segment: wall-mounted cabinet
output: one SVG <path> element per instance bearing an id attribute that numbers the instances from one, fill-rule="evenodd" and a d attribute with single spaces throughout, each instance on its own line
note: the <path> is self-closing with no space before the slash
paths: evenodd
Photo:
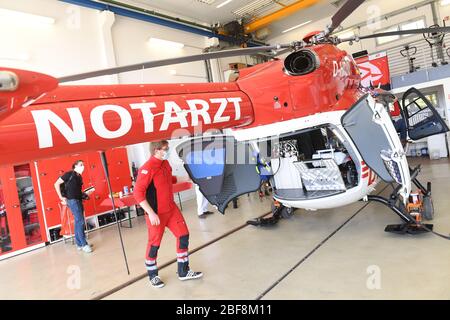
<path id="1" fill-rule="evenodd" d="M 61 225 L 61 212 L 59 199 L 54 188 L 54 184 L 59 177 L 71 169 L 72 164 L 77 160 L 83 160 L 85 164 L 85 170 L 82 175 L 83 179 L 83 189 L 93 185 L 96 191 L 90 195 L 91 199 L 83 202 L 88 230 L 96 229 L 115 221 L 114 217 L 109 214 L 110 208 L 101 206 L 101 202 L 109 195 L 106 179 L 99 152 L 92 152 L 51 159 L 41 160 L 35 162 L 0 168 L 0 259 L 49 242 L 57 241 L 63 237 L 60 233 Z M 117 148 L 106 152 L 107 160 L 113 192 L 123 191 L 124 186 L 130 187 L 132 183 L 126 148 Z"/>

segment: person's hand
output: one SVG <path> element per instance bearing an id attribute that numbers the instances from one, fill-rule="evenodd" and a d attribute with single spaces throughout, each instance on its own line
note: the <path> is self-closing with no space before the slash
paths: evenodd
<path id="1" fill-rule="evenodd" d="M 63 197 L 59 200 L 61 200 L 61 204 L 63 205 L 67 205 L 67 198 Z"/>
<path id="2" fill-rule="evenodd" d="M 149 218 L 151 225 L 156 226 L 160 224 L 160 220 L 157 214 L 153 213 L 148 213 Z"/>

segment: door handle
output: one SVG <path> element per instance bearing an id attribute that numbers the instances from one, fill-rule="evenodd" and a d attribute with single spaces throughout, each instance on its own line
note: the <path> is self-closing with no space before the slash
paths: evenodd
<path id="1" fill-rule="evenodd" d="M 44 172 L 43 172 L 39 174 L 41 175 L 39 176 L 46 176 L 48 174 Z"/>
<path id="2" fill-rule="evenodd" d="M 21 205 L 16 205 L 18 204 L 11 206 L 14 208 L 19 208 L 20 206 Z"/>
<path id="3" fill-rule="evenodd" d="M 47 209 L 46 207 L 46 211 L 51 211 L 54 209 L 52 207 L 48 207 Z"/>

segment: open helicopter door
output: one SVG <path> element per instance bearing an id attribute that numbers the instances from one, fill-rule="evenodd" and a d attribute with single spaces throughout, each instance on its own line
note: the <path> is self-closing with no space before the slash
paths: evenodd
<path id="1" fill-rule="evenodd" d="M 247 193 L 255 191 L 260 187 L 260 177 L 256 170 L 256 159 L 252 146 L 247 142 L 237 142 L 232 136 L 211 136 L 207 137 L 196 138 L 183 142 L 177 146 L 177 153 L 184 162 L 184 166 L 193 182 L 197 184 L 200 190 L 210 203 L 214 205 L 218 208 L 219 212 L 224 213 L 228 203 L 238 196 Z"/>
<path id="2" fill-rule="evenodd" d="M 373 170 L 381 179 L 389 183 L 396 182 L 403 186 L 399 192 L 404 198 L 408 196 L 411 191 L 411 184 L 409 166 L 400 140 L 397 134 L 389 114 L 385 107 L 381 104 L 376 102 L 369 94 L 363 97 L 344 114 L 341 119 L 341 123 L 351 138 L 357 150 L 369 168 Z"/>
<path id="3" fill-rule="evenodd" d="M 448 126 L 435 109 L 432 104 L 420 91 L 415 88 L 411 88 L 402 96 L 402 116 L 406 123 L 407 127 L 408 135 L 411 140 L 418 140 L 432 135 L 444 133 L 449 131 Z"/>

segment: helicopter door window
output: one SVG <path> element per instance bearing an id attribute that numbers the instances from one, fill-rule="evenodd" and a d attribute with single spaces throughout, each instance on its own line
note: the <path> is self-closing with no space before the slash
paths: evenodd
<path id="1" fill-rule="evenodd" d="M 186 156 L 186 164 L 188 164 L 193 178 L 197 179 L 199 185 L 204 185 L 205 193 L 212 194 L 220 192 L 221 185 L 223 177 L 225 162 L 225 148 L 221 147 L 213 147 L 202 150 L 193 150 L 188 152 Z"/>
<path id="2" fill-rule="evenodd" d="M 260 187 L 260 176 L 256 170 L 256 159 L 254 150 L 249 142 L 237 142 L 233 137 L 220 135 L 186 141 L 177 146 L 177 153 L 183 161 L 185 168 L 193 182 L 197 184 L 200 190 L 210 203 L 216 206 L 219 211 L 223 214 L 230 201 L 243 194 L 255 191 Z"/>
<path id="3" fill-rule="evenodd" d="M 402 111 L 407 127 L 409 138 L 413 140 L 419 140 L 426 137 L 447 132 L 449 129 L 445 122 L 436 110 L 431 102 L 421 92 L 414 88 L 410 88 L 404 95 L 402 99 Z"/>

